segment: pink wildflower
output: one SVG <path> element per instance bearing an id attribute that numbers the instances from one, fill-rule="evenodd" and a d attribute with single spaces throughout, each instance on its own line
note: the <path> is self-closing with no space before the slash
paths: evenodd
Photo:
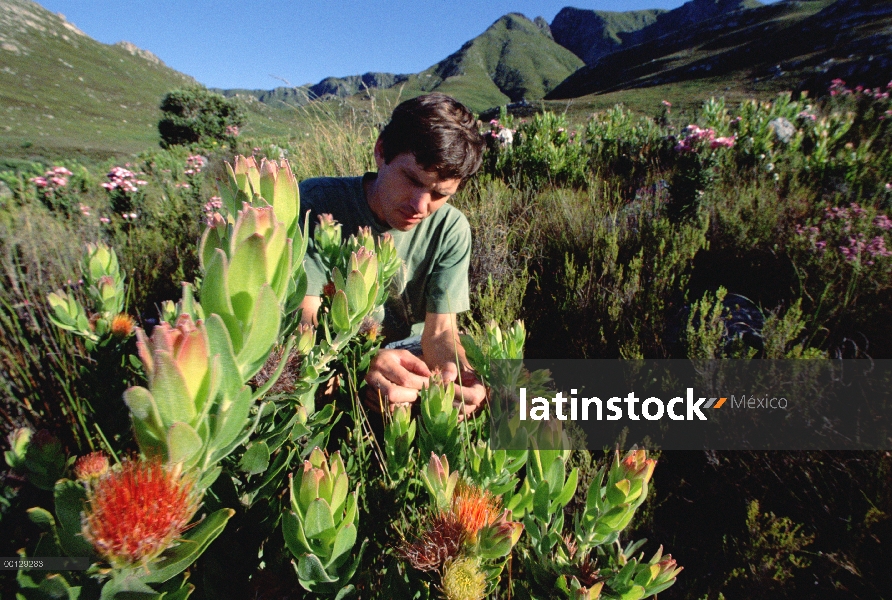
<path id="1" fill-rule="evenodd" d="M 883 236 L 877 236 L 871 240 L 870 244 L 866 247 L 866 251 L 870 254 L 871 257 L 887 257 L 892 256 L 892 252 L 887 249 L 885 245 L 885 240 Z"/>
<path id="2" fill-rule="evenodd" d="M 710 143 L 710 147 L 713 149 L 720 148 L 732 148 L 735 143 L 736 136 L 729 137 L 721 137 L 717 138 Z"/>
<path id="3" fill-rule="evenodd" d="M 204 206 L 205 211 L 208 212 L 222 208 L 222 201 L 221 197 L 217 196 L 212 196 L 209 200 Z"/>
<path id="4" fill-rule="evenodd" d="M 888 216 L 884 215 L 878 215 L 873 222 L 876 226 L 885 231 L 892 229 L 892 220 L 890 220 Z"/>

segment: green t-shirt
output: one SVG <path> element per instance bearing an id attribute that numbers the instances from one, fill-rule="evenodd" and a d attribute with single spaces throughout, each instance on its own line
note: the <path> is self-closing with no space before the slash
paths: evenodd
<path id="1" fill-rule="evenodd" d="M 380 222 L 371 210 L 365 196 L 362 177 L 347 178 L 313 178 L 299 183 L 301 210 L 310 212 L 310 242 L 305 263 L 308 281 L 308 295 L 321 296 L 323 287 L 330 279 L 313 244 L 312 234 L 320 214 L 329 213 L 342 225 L 342 235 L 345 239 L 358 231 L 359 226 L 369 226 L 376 237 L 390 232 L 403 265 L 391 282 L 389 297 L 385 304 L 383 332 L 388 342 L 421 334 L 426 313 L 458 313 L 469 309 L 468 272 L 471 248 L 471 232 L 467 219 L 459 210 L 447 203 L 408 232 L 391 229 L 388 224 Z M 367 173 L 364 178 L 375 178 L 375 173 Z"/>

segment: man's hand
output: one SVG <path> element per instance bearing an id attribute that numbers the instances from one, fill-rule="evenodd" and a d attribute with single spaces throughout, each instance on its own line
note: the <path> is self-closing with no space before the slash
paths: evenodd
<path id="1" fill-rule="evenodd" d="M 484 385 L 477 377 L 476 373 L 467 366 L 463 366 L 460 372 L 453 361 L 443 366 L 443 379 L 447 382 L 451 381 L 455 382 L 455 396 L 454 405 L 461 409 L 462 416 L 469 416 L 478 410 L 486 398 L 486 390 Z"/>
<path id="2" fill-rule="evenodd" d="M 455 382 L 455 405 L 462 409 L 461 416 L 470 415 L 477 411 L 486 398 L 486 389 L 468 364 L 465 352 L 458 338 L 455 314 L 427 313 L 422 338 L 422 348 L 426 364 L 432 369 L 439 369 L 445 382 Z"/>
<path id="3" fill-rule="evenodd" d="M 382 401 L 386 404 L 388 409 L 392 411 L 397 405 L 416 402 L 419 391 L 427 385 L 431 373 L 424 361 L 407 350 L 397 349 L 380 349 L 371 362 L 365 380 L 368 384 L 367 401 L 373 409 L 380 410 Z"/>

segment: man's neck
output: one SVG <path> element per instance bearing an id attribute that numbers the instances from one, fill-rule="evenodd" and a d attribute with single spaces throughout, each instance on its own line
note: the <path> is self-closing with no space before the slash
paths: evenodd
<path id="1" fill-rule="evenodd" d="M 376 173 L 367 173 L 363 178 L 362 182 L 365 199 L 373 215 L 379 223 L 387 229 L 391 228 L 383 218 L 383 213 L 380 208 L 380 197 L 378 193 L 378 181 Z"/>

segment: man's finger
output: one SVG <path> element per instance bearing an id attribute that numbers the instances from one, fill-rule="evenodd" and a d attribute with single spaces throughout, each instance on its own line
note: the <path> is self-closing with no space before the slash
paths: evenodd
<path id="1" fill-rule="evenodd" d="M 382 374 L 378 373 L 367 379 L 368 386 L 366 396 L 372 404 L 370 406 L 379 413 L 383 407 L 388 407 L 391 411 L 395 405 L 415 403 L 418 397 L 417 390 L 398 385 L 388 380 Z"/>
<path id="2" fill-rule="evenodd" d="M 401 360 L 398 364 L 381 364 L 379 373 L 391 383 L 404 387 L 419 390 L 427 385 L 430 374 L 422 375 L 406 368 Z"/>
<path id="3" fill-rule="evenodd" d="M 431 376 L 431 372 L 428 366 L 422 359 L 407 351 L 405 351 L 399 355 L 400 361 L 400 365 L 410 372 L 425 378 L 429 378 Z"/>

